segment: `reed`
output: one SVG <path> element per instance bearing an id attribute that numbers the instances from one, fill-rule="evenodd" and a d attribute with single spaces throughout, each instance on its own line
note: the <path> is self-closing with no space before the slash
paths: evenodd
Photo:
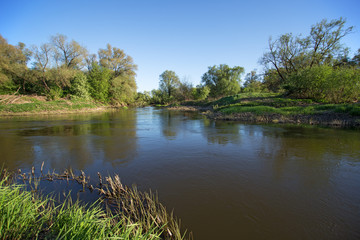
<path id="1" fill-rule="evenodd" d="M 103 178 L 98 172 L 99 181 L 94 187 L 90 182 L 90 178 L 82 171 L 77 175 L 70 169 L 66 170 L 60 174 L 53 172 L 44 174 L 42 164 L 40 177 L 35 174 L 35 167 L 28 173 L 23 173 L 20 169 L 17 174 L 10 173 L 5 170 L 1 171 L 0 194 L 0 209 L 1 217 L 0 239 L 110 239 L 175 239 L 193 239 L 191 234 L 181 233 L 180 226 L 180 221 L 159 202 L 157 195 L 151 192 L 140 192 L 135 186 L 129 187 L 122 184 L 118 175 Z M 90 205 L 85 204 L 78 201 L 73 202 L 69 195 L 64 201 L 59 203 L 52 197 L 42 197 L 38 195 L 41 181 L 75 181 L 83 186 L 83 190 L 97 191 L 99 195 L 98 201 Z M 18 185 L 19 180 L 24 184 Z"/>

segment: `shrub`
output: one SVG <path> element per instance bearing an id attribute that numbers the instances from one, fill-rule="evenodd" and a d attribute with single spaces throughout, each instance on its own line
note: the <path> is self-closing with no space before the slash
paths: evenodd
<path id="1" fill-rule="evenodd" d="M 78 72 L 71 81 L 71 85 L 70 90 L 71 95 L 75 96 L 82 99 L 86 99 L 86 100 L 90 99 L 89 86 L 89 82 L 88 84 L 87 77 L 82 72 Z"/>

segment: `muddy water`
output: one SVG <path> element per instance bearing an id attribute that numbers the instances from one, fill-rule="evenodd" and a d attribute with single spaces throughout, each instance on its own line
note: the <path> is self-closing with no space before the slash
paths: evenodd
<path id="1" fill-rule="evenodd" d="M 181 218 L 184 226 L 193 231 L 195 239 L 203 240 L 218 239 L 360 239 L 360 132 L 356 130 L 323 129 L 319 128 L 275 125 L 252 125 L 208 120 L 195 113 L 176 112 L 150 108 L 142 108 L 95 114 L 34 117 L 0 118 L 0 164 L 12 169 L 29 169 L 32 165 L 39 166 L 44 160 L 46 170 L 60 170 L 70 167 L 95 175 L 99 171 L 105 174 L 119 173 L 123 182 L 130 184 L 136 183 L 143 190 L 150 188 L 158 192 L 160 200 L 170 209 L 174 208 L 177 216 Z"/>

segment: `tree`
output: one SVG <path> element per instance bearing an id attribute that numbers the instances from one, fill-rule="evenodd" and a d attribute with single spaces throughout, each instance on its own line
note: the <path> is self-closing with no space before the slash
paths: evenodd
<path id="1" fill-rule="evenodd" d="M 25 89 L 26 76 L 27 68 L 26 63 L 28 58 L 27 57 L 22 50 L 24 49 L 24 45 L 19 43 L 19 46 L 15 46 L 8 44 L 6 40 L 0 34 L 0 87 L 7 91 L 13 91 L 22 86 L 24 91 Z"/>
<path id="2" fill-rule="evenodd" d="M 43 44 L 38 48 L 37 46 L 33 46 L 33 54 L 34 60 L 33 65 L 35 70 L 39 71 L 41 74 L 40 78 L 44 86 L 47 91 L 50 91 L 50 88 L 48 86 L 46 76 L 46 69 L 49 67 L 50 63 L 50 58 L 53 51 L 52 46 L 49 44 Z"/>
<path id="3" fill-rule="evenodd" d="M 137 88 L 135 80 L 136 79 L 132 76 L 124 75 L 120 75 L 110 80 L 110 82 L 109 97 L 113 104 L 132 104 L 136 96 L 136 92 Z"/>
<path id="4" fill-rule="evenodd" d="M 86 99 L 86 100 L 90 99 L 89 87 L 90 87 L 86 76 L 84 73 L 80 72 L 78 72 L 71 81 L 70 93 L 74 96 L 75 96 L 82 99 Z"/>
<path id="5" fill-rule="evenodd" d="M 207 86 L 203 86 L 199 85 L 197 86 L 195 87 L 197 88 L 193 88 L 192 91 L 192 96 L 194 100 L 205 100 L 208 96 L 210 92 L 210 88 Z"/>
<path id="6" fill-rule="evenodd" d="M 181 81 L 180 81 L 177 93 L 178 96 L 177 97 L 178 100 L 188 100 L 192 98 L 192 94 L 193 84 L 190 82 L 185 78 Z"/>
<path id="7" fill-rule="evenodd" d="M 113 47 L 109 44 L 107 44 L 107 48 L 105 49 L 100 49 L 98 52 L 100 64 L 101 66 L 109 69 L 113 71 L 115 77 L 122 75 L 133 76 L 131 75 L 136 75 L 134 70 L 137 70 L 137 66 L 133 61 L 132 57 L 128 55 L 122 50 L 118 48 L 114 47 Z"/>
<path id="8" fill-rule="evenodd" d="M 67 38 L 66 36 L 61 34 L 57 34 L 56 36 L 52 36 L 51 41 L 54 47 L 54 51 L 55 53 L 54 55 L 56 63 L 57 61 L 58 66 L 68 68 L 77 69 L 81 69 L 83 66 L 83 61 L 86 55 L 87 55 L 87 51 L 86 48 L 82 47 L 80 44 L 73 40 L 71 42 L 67 42 Z"/>
<path id="9" fill-rule="evenodd" d="M 109 94 L 110 82 L 111 74 L 110 70 L 107 69 L 102 67 L 95 63 L 92 67 L 91 71 L 88 74 L 88 79 L 90 86 L 90 93 L 92 97 L 96 100 L 103 102 L 108 102 L 109 100 Z"/>
<path id="10" fill-rule="evenodd" d="M 163 94 L 167 96 L 168 100 L 169 99 L 173 96 L 174 96 L 176 90 L 179 86 L 180 82 L 179 78 L 174 71 L 169 70 L 165 70 L 159 77 L 160 77 L 159 87 Z"/>
<path id="11" fill-rule="evenodd" d="M 271 37 L 269 40 L 269 51 L 264 54 L 260 61 L 264 65 L 266 69 L 274 68 L 279 76 L 282 83 L 285 83 L 291 74 L 304 69 L 325 64 L 330 65 L 334 64 L 336 56 L 340 56 L 344 49 L 341 44 L 341 39 L 347 35 L 352 31 L 353 27 L 344 28 L 346 21 L 342 18 L 329 21 L 325 19 L 311 27 L 310 35 L 306 37 L 297 36 L 295 37 L 290 33 L 281 35 L 280 38 L 273 41 Z"/>
<path id="12" fill-rule="evenodd" d="M 232 68 L 225 64 L 220 64 L 222 65 L 209 67 L 207 72 L 202 76 L 202 81 L 204 85 L 210 87 L 210 96 L 215 97 L 219 97 L 236 94 L 240 91 L 241 75 L 244 71 L 243 67 L 236 66 Z"/>
<path id="13" fill-rule="evenodd" d="M 262 83 L 259 76 L 256 72 L 256 70 L 254 70 L 252 71 L 246 75 L 244 85 L 244 91 L 247 92 L 259 92 L 261 91 L 263 87 L 262 88 Z"/>

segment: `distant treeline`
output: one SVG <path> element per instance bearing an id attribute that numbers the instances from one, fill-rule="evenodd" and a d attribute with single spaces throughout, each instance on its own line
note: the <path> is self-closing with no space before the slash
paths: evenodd
<path id="1" fill-rule="evenodd" d="M 358 101 L 360 96 L 360 48 L 353 57 L 348 56 L 350 51 L 341 44 L 341 40 L 353 31 L 353 27 L 346 28 L 344 18 L 329 21 L 324 20 L 312 26 L 308 36 L 295 36 L 291 33 L 285 34 L 274 40 L 270 38 L 267 52 L 261 57 L 260 62 L 264 67 L 264 71 L 261 75 L 254 70 L 247 74 L 243 85 L 241 79 L 244 69 L 238 66 L 230 67 L 225 64 L 209 67 L 208 71 L 203 74 L 201 84 L 195 88 L 185 81 L 181 82 L 176 74 L 172 71 L 166 70 L 160 77 L 160 85 L 159 90 L 152 90 L 153 101 L 164 103 L 186 99 L 206 99 L 207 97 L 216 98 L 227 96 L 243 92 L 279 92 L 290 97 L 311 99 L 316 101 L 338 103 Z"/>
<path id="2" fill-rule="evenodd" d="M 203 74 L 200 84 L 195 87 L 185 79 L 181 80 L 174 71 L 166 70 L 160 76 L 159 88 L 148 92 L 138 93 L 135 79 L 137 66 L 133 63 L 133 59 L 122 50 L 109 44 L 103 49 L 99 49 L 98 54 L 89 54 L 87 50 L 74 40 L 69 41 L 66 36 L 60 34 L 51 37 L 49 42 L 41 45 L 28 48 L 22 42 L 16 46 L 10 45 L 0 34 L 0 93 L 13 93 L 17 91 L 24 94 L 34 93 L 47 96 L 51 99 L 63 97 L 90 99 L 105 103 L 118 104 L 165 104 L 187 100 L 204 100 L 208 98 L 217 98 L 244 92 L 279 92 L 291 97 L 312 99 L 318 101 L 337 103 L 358 101 L 360 94 L 360 48 L 354 56 L 349 56 L 350 50 L 342 45 L 341 40 L 353 31 L 353 27 L 345 27 L 346 21 L 342 18 L 329 21 L 324 20 L 312 26 L 308 36 L 295 36 L 290 33 L 282 35 L 276 39 L 269 38 L 268 49 L 261 58 L 260 62 L 264 67 L 264 72 L 260 74 L 254 70 L 247 74 L 243 85 L 241 78 L 244 72 L 244 68 L 239 66 L 230 67 L 225 64 L 210 66 L 207 72 Z"/>

